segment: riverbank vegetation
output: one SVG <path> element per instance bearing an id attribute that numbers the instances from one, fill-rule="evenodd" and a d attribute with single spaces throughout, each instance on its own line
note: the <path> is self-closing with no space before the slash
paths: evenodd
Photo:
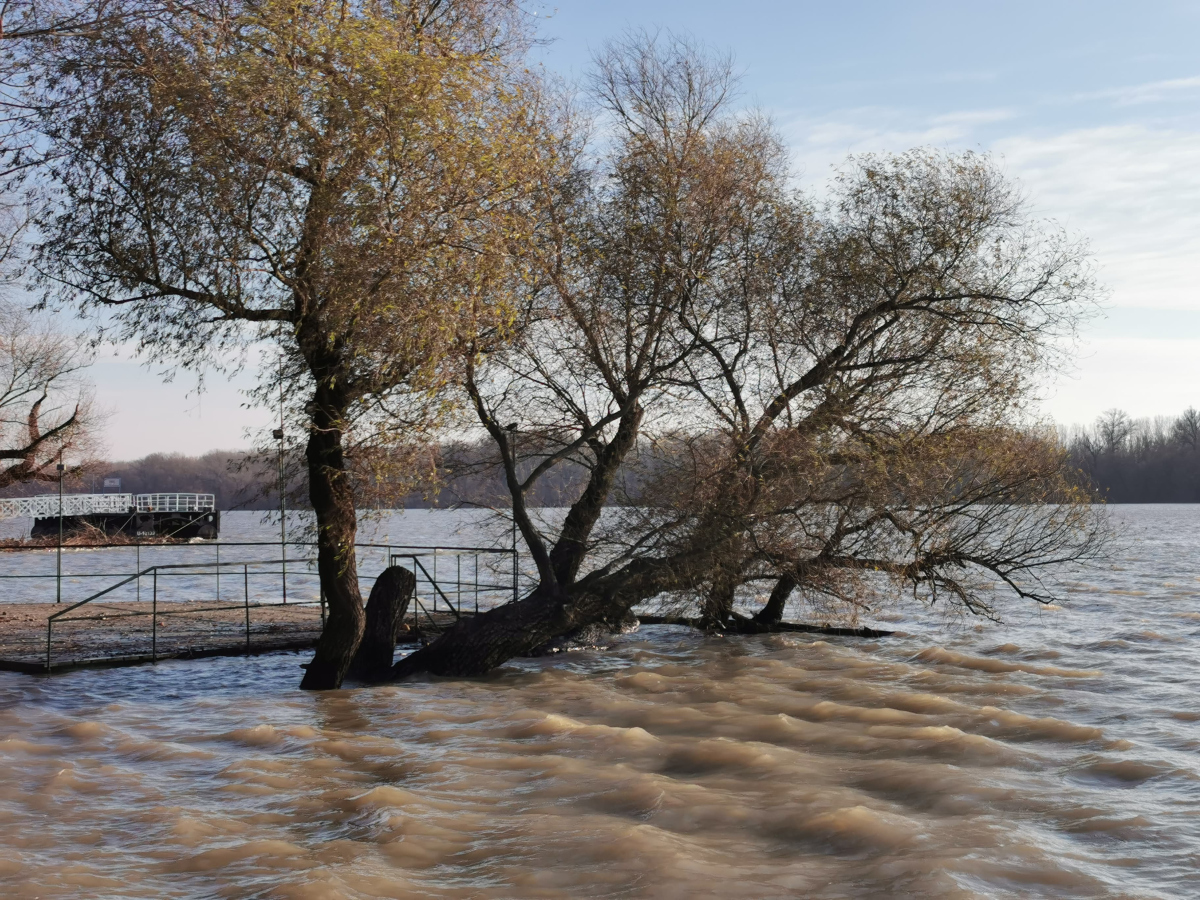
<path id="1" fill-rule="evenodd" d="M 589 81 L 575 94 L 532 75 L 524 58 L 533 36 L 518 5 L 502 0 L 399 0 L 361 5 L 244 2 L 147 8 L 103 29 L 48 38 L 40 47 L 41 135 L 54 149 L 35 260 L 47 302 L 104 315 L 109 336 L 137 342 L 150 357 L 208 366 L 264 346 L 260 401 L 284 405 L 287 431 L 301 435 L 329 619 L 303 687 L 341 685 L 367 626 L 353 552 L 356 504 L 380 486 L 402 491 L 438 441 L 491 447 L 471 464 L 500 473 L 510 512 L 538 576 L 527 596 L 460 622 L 377 677 L 477 674 L 583 628 L 620 627 L 637 605 L 653 600 L 713 631 L 765 631 L 780 624 L 790 597 L 853 611 L 900 594 L 992 617 L 1005 595 L 1039 603 L 1055 599 L 1054 572 L 1103 551 L 1104 521 L 1072 478 L 1068 453 L 1031 410 L 1036 380 L 1055 364 L 1094 291 L 1084 247 L 1029 215 L 1018 191 L 986 156 L 925 151 L 851 158 L 822 194 L 799 192 L 781 137 L 762 114 L 739 107 L 730 61 L 671 35 L 632 34 L 599 52 Z M 536 513 L 548 483 L 564 494 L 565 514 L 551 525 Z"/>
<path id="2" fill-rule="evenodd" d="M 91 360 L 86 340 L 55 327 L 45 316 L 33 315 L 9 299 L 0 298 L 0 489 L 24 484 L 57 482 L 64 455 L 89 461 L 96 451 L 98 427 L 104 416 L 95 403 L 92 387 L 82 373 Z"/>
<path id="3" fill-rule="evenodd" d="M 1063 440 L 1069 451 L 1072 463 L 1083 475 L 1090 487 L 1109 503 L 1200 503 L 1200 412 L 1191 407 L 1178 416 L 1135 419 L 1120 409 L 1107 410 L 1091 428 L 1075 428 L 1064 431 Z"/>

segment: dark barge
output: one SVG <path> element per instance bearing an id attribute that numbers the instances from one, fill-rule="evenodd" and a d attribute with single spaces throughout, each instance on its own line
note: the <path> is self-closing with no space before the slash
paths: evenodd
<path id="1" fill-rule="evenodd" d="M 125 494 L 67 494 L 60 499 L 58 494 L 0 500 L 0 518 L 23 516 L 34 518 L 31 537 L 56 536 L 61 526 L 63 533 L 82 531 L 90 527 L 110 536 L 150 537 L 179 539 L 215 539 L 219 536 L 220 514 L 215 507 L 215 497 L 211 494 L 183 493 Z"/>

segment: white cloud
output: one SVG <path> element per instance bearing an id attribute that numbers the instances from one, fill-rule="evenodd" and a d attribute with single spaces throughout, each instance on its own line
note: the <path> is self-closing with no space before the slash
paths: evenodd
<path id="1" fill-rule="evenodd" d="M 195 373 L 179 371 L 171 382 L 163 379 L 163 366 L 147 366 L 138 361 L 127 348 L 109 348 L 86 373 L 96 386 L 98 402 L 112 412 L 105 426 L 105 441 L 108 459 L 137 459 L 149 454 L 177 452 L 194 455 L 217 449 L 229 449 L 249 446 L 247 432 L 271 426 L 270 411 L 245 408 L 246 397 L 243 392 L 254 385 L 254 364 L 231 379 L 219 374 L 208 374 L 202 392 L 198 392 Z"/>
<path id="2" fill-rule="evenodd" d="M 1014 137 L 996 141 L 991 147 L 1002 156 L 1009 171 L 1023 183 L 1036 210 L 1088 238 L 1115 305 L 1186 309 L 1200 309 L 1200 133 L 1154 128 L 1142 124 L 1070 131 L 1049 137 Z"/>
<path id="3" fill-rule="evenodd" d="M 1088 239 L 1113 305 L 1200 310 L 1200 131 L 1142 123 L 998 136 L 990 125 L 1013 117 L 1007 109 L 968 111 L 922 118 L 900 110 L 861 108 L 822 119 L 779 116 L 807 187 L 819 191 L 830 171 L 852 153 L 905 150 L 917 146 L 994 151 L 1007 172 L 1022 184 L 1037 215 L 1057 221 L 1071 232 Z"/>
<path id="4" fill-rule="evenodd" d="M 1147 83 L 1078 94 L 1072 99 L 1079 100 L 1107 99 L 1112 100 L 1119 106 L 1132 106 L 1171 101 L 1176 101 L 1180 92 L 1200 91 L 1200 76 L 1156 81 Z"/>
<path id="5" fill-rule="evenodd" d="M 1089 242 L 1108 301 L 1121 314 L 1086 331 L 1076 372 L 1057 381 L 1043 409 L 1060 422 L 1090 422 L 1103 410 L 1117 405 L 1138 416 L 1176 413 L 1190 405 L 1200 406 L 1200 340 L 1193 340 L 1194 322 L 1178 311 L 1200 311 L 1200 131 L 1181 125 L 1182 118 L 1170 123 L 1140 122 L 1052 131 L 1043 124 L 1020 134 L 1009 124 L 1001 135 L 989 124 L 1010 118 L 1001 109 L 922 117 L 906 111 L 863 108 L 818 120 L 780 117 L 807 187 L 819 191 L 828 173 L 850 153 L 904 150 L 916 146 L 988 150 L 996 154 L 1007 173 L 1021 184 L 1036 215 L 1053 220 Z M 1191 81 L 1159 84 L 1162 90 L 1181 90 L 1192 85 Z"/>

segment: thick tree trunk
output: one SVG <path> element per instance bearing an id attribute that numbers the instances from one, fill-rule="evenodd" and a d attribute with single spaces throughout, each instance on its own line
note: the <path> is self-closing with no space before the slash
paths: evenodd
<path id="1" fill-rule="evenodd" d="M 730 579 L 719 577 L 711 584 L 703 599 L 701 620 L 706 628 L 712 630 L 720 630 L 732 614 L 736 588 L 736 583 Z"/>
<path id="2" fill-rule="evenodd" d="M 355 552 L 356 516 L 353 493 L 348 480 L 343 452 L 341 427 L 344 405 L 326 389 L 319 387 L 311 409 L 310 435 L 306 450 L 310 487 L 310 497 L 317 521 L 318 572 L 329 613 L 314 655 L 301 682 L 301 689 L 322 690 L 340 688 L 362 638 L 365 618 L 358 582 Z"/>
<path id="3" fill-rule="evenodd" d="M 399 566 L 390 566 L 376 580 L 366 604 L 364 634 L 349 671 L 350 676 L 365 681 L 382 681 L 389 676 L 399 632 L 415 587 L 415 575 L 407 569 Z"/>
<path id="4" fill-rule="evenodd" d="M 754 621 L 768 625 L 778 623 L 782 621 L 786 603 L 797 584 L 795 577 L 790 574 L 784 574 L 778 580 L 766 604 L 754 617 Z"/>
<path id="5" fill-rule="evenodd" d="M 558 584 L 565 588 L 574 583 L 585 555 L 588 540 L 604 508 L 621 464 L 636 442 L 643 415 L 641 408 L 635 402 L 621 418 L 616 434 L 600 454 L 582 493 L 569 509 L 558 538 L 550 553 L 550 559 Z"/>
<path id="6" fill-rule="evenodd" d="M 512 658 L 527 654 L 547 641 L 585 623 L 577 608 L 539 587 L 531 595 L 475 616 L 463 617 L 431 644 L 400 660 L 392 669 L 391 678 L 398 679 L 420 672 L 451 676 L 479 676 Z"/>
<path id="7" fill-rule="evenodd" d="M 529 654 L 549 641 L 584 626 L 603 621 L 617 628 L 631 608 L 639 602 L 679 583 L 675 560 L 636 560 L 617 573 L 593 573 L 574 585 L 569 596 L 540 587 L 521 600 L 498 607 L 476 616 L 464 617 L 432 643 L 398 662 L 392 669 L 391 678 L 398 679 L 423 672 L 447 676 L 470 676 L 481 675 L 512 658 Z"/>

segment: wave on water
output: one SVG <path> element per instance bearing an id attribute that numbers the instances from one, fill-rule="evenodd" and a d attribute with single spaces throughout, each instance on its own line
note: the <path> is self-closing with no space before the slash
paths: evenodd
<path id="1" fill-rule="evenodd" d="M 764 897 L 857 898 L 1192 897 L 1200 864 L 1200 666 L 1200 588 L 1183 569 L 1200 556 L 1200 507 L 1114 509 L 1140 539 L 1118 569 L 1085 574 L 1088 586 L 1053 616 L 1017 616 L 1004 626 L 954 627 L 902 608 L 889 625 L 905 633 L 877 641 L 799 636 L 709 637 L 681 628 L 654 626 L 617 638 L 613 648 L 516 662 L 484 679 L 424 681 L 316 695 L 296 691 L 303 654 L 200 660 L 42 678 L 0 673 L 0 883 L 5 897 L 269 898 Z M 427 532 L 454 523 L 422 512 Z"/>

